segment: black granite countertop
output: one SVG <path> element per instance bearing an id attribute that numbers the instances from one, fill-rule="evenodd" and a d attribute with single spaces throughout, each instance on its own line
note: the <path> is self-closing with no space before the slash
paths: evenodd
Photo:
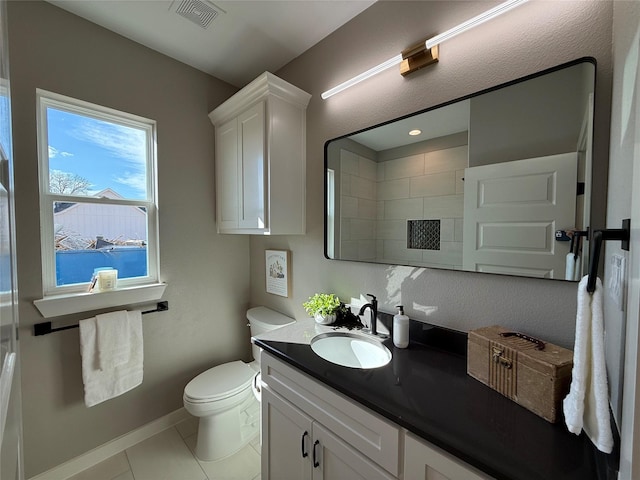
<path id="1" fill-rule="evenodd" d="M 562 423 L 551 424 L 469 376 L 466 372 L 466 334 L 411 320 L 410 344 L 408 349 L 395 348 L 390 338 L 383 342 L 393 353 L 392 361 L 384 367 L 365 370 L 338 366 L 317 356 L 308 344 L 283 341 L 254 339 L 255 344 L 314 378 L 494 477 L 506 480 L 601 480 L 609 477 L 607 459 L 597 452 L 584 434 L 577 436 L 568 432 Z M 380 313 L 380 319 L 388 325 L 391 315 Z"/>

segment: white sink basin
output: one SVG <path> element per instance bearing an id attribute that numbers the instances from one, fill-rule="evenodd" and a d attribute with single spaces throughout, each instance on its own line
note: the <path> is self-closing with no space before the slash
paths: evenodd
<path id="1" fill-rule="evenodd" d="M 315 353 L 327 361 L 343 366 L 355 368 L 370 369 L 377 368 L 386 365 L 391 359 L 392 355 L 388 348 L 374 338 L 343 332 L 330 332 L 317 335 L 311 339 L 310 346 Z"/>

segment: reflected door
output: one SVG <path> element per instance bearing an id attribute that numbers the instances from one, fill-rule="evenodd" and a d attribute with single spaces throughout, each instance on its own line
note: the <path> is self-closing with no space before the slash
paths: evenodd
<path id="1" fill-rule="evenodd" d="M 559 229 L 572 229 L 576 223 L 577 153 L 563 154 L 468 168 L 464 172 L 464 209 L 463 262 L 465 270 L 545 278 L 564 279 L 569 242 L 556 242 L 555 231 Z"/>

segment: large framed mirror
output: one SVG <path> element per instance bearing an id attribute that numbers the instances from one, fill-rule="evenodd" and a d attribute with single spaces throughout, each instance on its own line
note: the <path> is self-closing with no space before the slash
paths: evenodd
<path id="1" fill-rule="evenodd" d="M 595 59 L 583 58 L 489 89 L 328 141 L 325 145 L 325 256 L 330 259 L 461 270 L 575 281 L 587 271 L 588 246 L 584 234 L 589 226 L 591 182 Z"/>

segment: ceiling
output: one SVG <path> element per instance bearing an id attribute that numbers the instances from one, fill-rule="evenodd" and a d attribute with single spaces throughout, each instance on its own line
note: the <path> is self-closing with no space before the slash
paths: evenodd
<path id="1" fill-rule="evenodd" d="M 196 68 L 240 88 L 265 71 L 275 72 L 373 4 L 375 0 L 244 0 L 219 1 L 193 0 L 48 0 L 50 3 L 166 55 Z"/>

